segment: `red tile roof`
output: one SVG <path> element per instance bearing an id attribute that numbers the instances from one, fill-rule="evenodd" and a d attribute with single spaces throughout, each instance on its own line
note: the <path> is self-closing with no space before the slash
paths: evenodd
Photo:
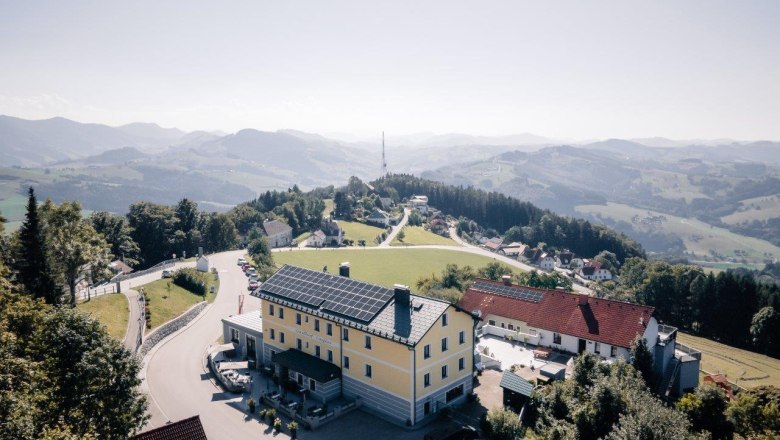
<path id="1" fill-rule="evenodd" d="M 526 322 L 528 326 L 617 346 L 628 348 L 636 336 L 643 334 L 654 311 L 653 307 L 591 297 L 554 290 L 536 289 L 523 286 L 515 286 L 520 290 L 530 290 L 543 293 L 542 301 L 534 302 L 503 294 L 491 293 L 469 288 L 459 304 L 460 307 L 468 311 L 480 310 L 481 316 L 495 315 Z M 581 299 L 587 299 L 587 304 L 580 305 Z M 497 285 L 503 285 L 499 282 L 490 282 Z"/>
<path id="2" fill-rule="evenodd" d="M 198 415 L 185 419 L 136 435 L 133 440 L 208 440 Z"/>

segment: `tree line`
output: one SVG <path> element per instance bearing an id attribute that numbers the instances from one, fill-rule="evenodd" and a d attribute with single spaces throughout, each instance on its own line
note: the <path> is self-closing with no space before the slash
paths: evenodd
<path id="1" fill-rule="evenodd" d="M 528 202 L 523 202 L 497 192 L 489 192 L 471 187 L 453 186 L 408 175 L 398 174 L 386 176 L 371 183 L 379 194 L 396 194 L 402 198 L 407 198 L 413 195 L 427 195 L 430 205 L 451 216 L 467 218 L 486 228 L 492 228 L 500 232 L 510 233 L 510 240 L 533 244 L 540 242 L 559 249 L 567 248 L 581 255 L 595 255 L 604 250 L 614 253 L 620 261 L 633 257 L 645 257 L 645 253 L 639 244 L 625 235 L 600 225 L 595 225 L 585 220 L 562 216 L 536 206 Z"/>

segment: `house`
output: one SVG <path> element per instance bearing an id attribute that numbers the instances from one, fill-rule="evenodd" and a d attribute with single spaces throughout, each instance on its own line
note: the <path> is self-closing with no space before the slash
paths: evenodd
<path id="1" fill-rule="evenodd" d="M 524 253 L 528 246 L 518 242 L 514 242 L 501 248 L 498 252 L 504 255 L 509 257 L 516 258 Z"/>
<path id="2" fill-rule="evenodd" d="M 413 195 L 408 201 L 408 207 L 419 212 L 424 215 L 428 213 L 428 197 L 420 195 Z"/>
<path id="3" fill-rule="evenodd" d="M 337 222 L 327 219 L 322 222 L 321 226 L 321 230 L 325 235 L 325 240 L 324 244 L 328 246 L 332 246 L 336 247 L 341 245 L 343 241 L 343 230 Z"/>
<path id="4" fill-rule="evenodd" d="M 325 233 L 321 230 L 317 230 L 309 236 L 306 240 L 306 246 L 311 247 L 319 248 L 325 246 L 326 241 L 326 237 Z"/>
<path id="5" fill-rule="evenodd" d="M 503 241 L 500 237 L 495 237 L 487 240 L 483 245 L 485 248 L 493 252 L 496 252 L 501 248 Z"/>
<path id="6" fill-rule="evenodd" d="M 417 426 L 438 417 L 437 413 L 444 408 L 462 404 L 472 391 L 474 362 L 474 336 L 475 318 L 469 313 L 448 302 L 412 294 L 407 286 L 397 285 L 391 288 L 371 284 L 349 278 L 349 265 L 341 264 L 339 276 L 293 266 L 285 265 L 251 294 L 263 299 L 263 364 L 269 366 L 284 381 L 291 381 L 308 390 L 309 398 L 327 403 L 341 396 L 350 399 L 361 398 L 361 408 L 400 425 Z"/>
<path id="7" fill-rule="evenodd" d="M 266 220 L 263 224 L 263 228 L 267 236 L 269 244 L 273 248 L 284 247 L 292 244 L 292 228 L 288 225 L 278 220 Z"/>
<path id="8" fill-rule="evenodd" d="M 132 438 L 135 440 L 208 440 L 198 415 L 175 422 L 138 434 Z"/>
<path id="9" fill-rule="evenodd" d="M 446 222 L 442 216 L 437 216 L 439 217 L 432 218 L 428 223 L 430 231 L 436 234 L 445 236 L 449 236 L 449 226 Z"/>
<path id="10" fill-rule="evenodd" d="M 584 260 L 581 258 L 575 256 L 571 259 L 570 263 L 569 268 L 573 270 L 577 270 L 581 269 L 584 265 Z"/>
<path id="11" fill-rule="evenodd" d="M 372 212 L 367 218 L 367 222 L 380 226 L 386 227 L 390 225 L 390 218 L 389 214 L 382 210 L 377 208 L 375 208 Z"/>
<path id="12" fill-rule="evenodd" d="M 566 252 L 562 252 L 557 255 L 555 261 L 555 267 L 569 269 L 574 256 L 573 252 Z"/>
<path id="13" fill-rule="evenodd" d="M 223 329 L 223 339 L 226 343 L 231 342 L 236 345 L 236 354 L 243 359 L 247 359 L 251 364 L 258 365 L 262 365 L 263 347 L 263 332 L 261 311 L 258 310 L 238 315 L 235 315 L 222 319 Z"/>
<path id="14" fill-rule="evenodd" d="M 539 255 L 535 263 L 543 270 L 549 271 L 554 269 L 555 265 L 555 258 L 552 254 L 544 252 Z"/>
<path id="15" fill-rule="evenodd" d="M 479 325 L 483 334 L 510 335 L 523 339 L 534 345 L 572 353 L 590 352 L 612 362 L 620 357 L 628 361 L 630 354 L 630 347 L 636 336 L 644 337 L 654 357 L 654 367 L 662 380 L 660 386 L 667 395 L 679 395 L 698 385 L 698 371 L 701 355 L 698 351 L 676 343 L 676 328 L 657 324 L 653 307 L 574 294 L 555 290 L 539 289 L 511 284 L 510 277 L 505 277 L 502 283 L 477 278 L 464 295 L 458 306 L 480 316 L 483 320 Z"/>
<path id="16" fill-rule="evenodd" d="M 523 255 L 529 262 L 536 262 L 540 257 L 543 253 L 543 251 L 537 248 L 531 248 L 527 247 L 524 252 Z"/>
<path id="17" fill-rule="evenodd" d="M 610 271 L 603 267 L 602 263 L 596 260 L 586 259 L 583 265 L 578 272 L 579 276 L 586 280 L 595 280 L 602 281 L 611 280 L 613 277 Z"/>
<path id="18" fill-rule="evenodd" d="M 125 275 L 130 273 L 135 270 L 121 260 L 116 260 L 109 263 L 108 267 L 114 275 Z"/>
<path id="19" fill-rule="evenodd" d="M 201 272 L 207 272 L 210 270 L 210 266 L 209 259 L 205 255 L 201 254 L 199 258 L 197 259 L 196 264 L 196 269 Z"/>

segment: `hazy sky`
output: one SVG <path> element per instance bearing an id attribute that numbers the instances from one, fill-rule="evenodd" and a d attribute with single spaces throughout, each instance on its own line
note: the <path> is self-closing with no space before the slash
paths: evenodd
<path id="1" fill-rule="evenodd" d="M 317 132 L 379 133 L 452 132 L 492 135 L 528 132 L 556 138 L 638 137 L 780 139 L 780 1 L 516 1 L 308 1 L 121 1 L 0 1 L 0 114 L 36 119 L 59 115 L 80 121 L 118 124 L 141 121 L 182 128 L 232 131 L 248 127 L 269 130 L 292 128 Z"/>

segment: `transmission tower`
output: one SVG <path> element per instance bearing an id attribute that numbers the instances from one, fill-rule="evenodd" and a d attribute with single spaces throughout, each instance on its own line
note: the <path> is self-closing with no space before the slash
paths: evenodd
<path id="1" fill-rule="evenodd" d="M 382 133 L 382 149 L 381 170 L 381 177 L 385 177 L 388 173 L 385 153 L 385 141 L 384 130 Z"/>

